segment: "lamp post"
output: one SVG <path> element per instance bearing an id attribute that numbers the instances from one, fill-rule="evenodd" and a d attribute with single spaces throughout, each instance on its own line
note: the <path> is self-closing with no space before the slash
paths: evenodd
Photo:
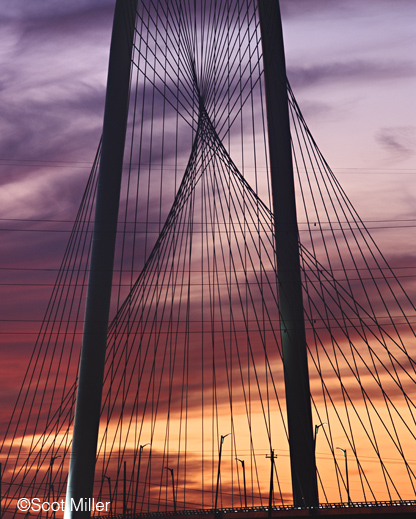
<path id="1" fill-rule="evenodd" d="M 241 463 L 243 472 L 244 491 L 245 507 L 246 509 L 247 507 L 247 501 L 246 484 L 245 469 L 245 465 L 244 460 L 243 460 L 236 458 L 235 459 Z"/>
<path id="2" fill-rule="evenodd" d="M 266 458 L 270 458 L 271 460 L 271 468 L 270 479 L 269 500 L 268 513 L 268 517 L 271 517 L 272 513 L 273 497 L 274 490 L 273 479 L 274 465 L 274 461 L 277 457 L 277 454 L 275 457 L 274 451 L 275 450 L 271 449 L 271 453 L 270 455 L 266 455 Z"/>
<path id="3" fill-rule="evenodd" d="M 127 513 L 127 501 L 126 482 L 127 478 L 126 471 L 127 473 L 126 461 L 124 461 L 123 464 L 123 516 L 125 517 Z"/>
<path id="4" fill-rule="evenodd" d="M 345 461 L 346 482 L 346 486 L 348 503 L 351 503 L 351 500 L 349 490 L 349 479 L 348 472 L 347 457 L 347 453 L 346 449 L 343 449 L 339 447 L 335 447 L 338 449 L 342 451 L 344 455 Z"/>
<path id="5" fill-rule="evenodd" d="M 134 514 L 136 514 L 137 498 L 138 491 L 139 479 L 141 461 L 141 457 L 144 447 L 145 447 L 151 444 L 149 443 L 145 443 L 147 444 L 141 445 L 139 447 L 139 455 L 137 473 L 136 486 L 135 490 L 134 505 Z"/>
<path id="6" fill-rule="evenodd" d="M 110 508 L 110 516 L 111 518 L 113 514 L 112 511 L 112 499 L 111 482 L 111 478 L 108 476 L 103 476 L 106 480 L 107 478 L 109 488 L 109 492 Z"/>
<path id="7" fill-rule="evenodd" d="M 218 469 L 217 478 L 216 493 L 215 500 L 214 513 L 217 513 L 218 489 L 219 490 L 220 470 L 221 458 L 222 452 L 222 448 L 224 440 L 227 436 L 231 435 L 231 433 L 229 433 L 225 435 L 221 435 L 220 446 L 219 454 Z"/>
<path id="8" fill-rule="evenodd" d="M 328 424 L 325 422 L 323 423 L 322 423 L 315 425 L 314 438 L 314 450 L 316 450 L 316 440 L 319 429 L 321 427 Z"/>
<path id="9" fill-rule="evenodd" d="M 51 502 L 50 497 L 51 490 L 54 495 L 53 484 L 52 481 L 53 481 L 53 477 L 52 476 L 54 461 L 61 456 L 51 456 L 50 463 L 49 483 L 48 496 L 48 500 Z M 48 518 L 49 513 L 49 509 L 48 509 L 46 514 L 46 518 Z M 54 501 L 54 496 L 53 494 L 52 497 L 52 501 Z M 55 516 L 55 510 L 53 515 Z"/>
<path id="10" fill-rule="evenodd" d="M 173 499 L 174 509 L 174 513 L 176 513 L 176 500 L 175 495 L 174 480 L 174 476 L 173 469 L 168 467 L 164 467 L 169 471 L 170 471 L 171 475 L 172 485 Z"/>

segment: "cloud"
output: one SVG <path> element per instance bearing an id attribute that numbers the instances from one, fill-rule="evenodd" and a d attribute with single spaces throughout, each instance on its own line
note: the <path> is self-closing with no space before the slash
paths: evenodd
<path id="1" fill-rule="evenodd" d="M 397 160 L 404 160 L 415 154 L 416 146 L 416 126 L 405 126 L 401 127 L 393 127 L 381 128 L 377 133 L 375 137 L 377 143 L 393 158 Z"/>
<path id="2" fill-rule="evenodd" d="M 338 11 L 345 13 L 353 8 L 358 3 L 351 0 L 338 0 L 334 1 L 330 0 L 281 0 L 280 5 L 282 17 L 285 20 L 295 18 L 303 18 L 315 15 L 321 16 Z"/>
<path id="3" fill-rule="evenodd" d="M 44 0 L 40 2 L 32 3 L 28 3 L 23 0 L 16 0 L 13 2 L 2 5 L 1 12 L 2 20 L 25 21 L 31 20 L 36 22 L 47 19 L 63 19 L 72 16 L 80 16 L 84 13 L 91 13 L 98 17 L 104 12 L 108 11 L 112 12 L 114 8 L 114 0 L 73 0 L 70 2 L 57 3 L 53 0 Z M 53 30 L 53 26 L 48 26 L 48 30 Z"/>
<path id="4" fill-rule="evenodd" d="M 328 17 L 348 17 L 355 13 L 358 17 L 364 11 L 363 4 L 360 0 L 280 0 L 281 11 L 283 20 L 295 18 L 311 18 L 311 16 Z M 370 5 L 372 10 L 383 9 L 391 10 L 392 9 L 401 9 L 409 8 L 410 2 L 407 0 L 373 0 Z"/>
<path id="5" fill-rule="evenodd" d="M 414 77 L 416 74 L 416 69 L 414 63 L 406 61 L 394 61 L 379 62 L 357 59 L 357 60 L 345 62 L 335 62 L 326 64 L 307 67 L 288 67 L 288 76 L 292 85 L 297 88 L 308 88 L 313 85 L 332 82 L 337 82 L 378 81 Z"/>

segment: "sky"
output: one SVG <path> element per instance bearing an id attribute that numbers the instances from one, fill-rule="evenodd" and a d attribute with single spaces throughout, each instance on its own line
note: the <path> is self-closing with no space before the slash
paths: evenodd
<path id="1" fill-rule="evenodd" d="M 0 22 L 2 29 L 0 56 L 0 222 L 2 236 L 1 275 L 1 377 L 3 381 L 0 402 L 4 419 L 17 394 L 27 363 L 27 358 L 45 309 L 51 288 L 64 251 L 66 241 L 99 143 L 103 115 L 108 55 L 114 2 L 105 0 L 43 1 L 31 2 L 15 1 L 0 4 Z M 372 230 L 377 242 L 393 266 L 405 267 L 402 281 L 415 300 L 416 291 L 413 281 L 416 247 L 413 235 L 416 229 L 416 108 L 414 102 L 416 87 L 416 4 L 409 0 L 373 0 L 366 2 L 355 0 L 281 0 L 288 77 L 307 123 L 322 152 L 362 218 Z"/>

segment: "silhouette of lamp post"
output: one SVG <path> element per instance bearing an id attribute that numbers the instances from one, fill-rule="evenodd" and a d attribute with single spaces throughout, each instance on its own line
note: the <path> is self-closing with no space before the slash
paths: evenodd
<path id="1" fill-rule="evenodd" d="M 245 508 L 247 508 L 247 501 L 246 484 L 245 469 L 245 465 L 244 460 L 243 460 L 236 458 L 235 459 L 241 463 L 243 472 L 244 491 L 245 504 Z"/>
<path id="2" fill-rule="evenodd" d="M 346 486 L 348 503 L 351 503 L 351 500 L 349 490 L 349 479 L 348 472 L 347 457 L 347 453 L 346 449 L 343 449 L 339 447 L 335 447 L 338 449 L 342 451 L 344 455 L 345 461 L 346 482 Z"/>
<path id="3" fill-rule="evenodd" d="M 151 444 L 149 443 L 145 443 L 147 444 L 141 445 L 139 447 L 139 455 L 137 473 L 136 486 L 135 490 L 134 507 L 134 514 L 136 513 L 137 499 L 138 492 L 139 478 L 141 461 L 141 457 L 144 447 L 145 447 Z"/>
<path id="4" fill-rule="evenodd" d="M 111 518 L 113 514 L 112 505 L 112 499 L 111 482 L 111 478 L 108 476 L 104 476 L 105 479 L 107 479 L 109 488 L 109 492 L 110 508 L 110 516 Z"/>
<path id="5" fill-rule="evenodd" d="M 49 481 L 48 496 L 48 501 L 50 501 L 50 495 L 52 491 L 52 501 L 54 501 L 54 497 L 53 478 L 53 473 L 52 475 L 53 470 L 53 466 L 56 459 L 60 458 L 59 454 L 58 456 L 51 456 L 50 463 Z M 49 507 L 46 514 L 46 518 L 48 518 L 49 514 Z M 53 511 L 53 515 L 55 518 L 55 511 Z"/>
<path id="6" fill-rule="evenodd" d="M 316 441 L 318 432 L 320 427 L 321 427 L 328 424 L 325 422 L 315 425 L 314 438 L 314 450 L 316 450 Z"/>
<path id="7" fill-rule="evenodd" d="M 273 496 L 274 492 L 273 478 L 274 468 L 274 461 L 277 457 L 278 456 L 274 454 L 274 449 L 271 449 L 270 454 L 271 455 L 266 455 L 266 458 L 269 458 L 271 461 L 270 483 L 269 494 L 268 515 L 269 518 L 270 516 L 271 518 L 272 514 Z"/>
<path id="8" fill-rule="evenodd" d="M 172 485 L 173 499 L 174 509 L 174 513 L 176 513 L 176 502 L 175 493 L 174 480 L 174 476 L 173 469 L 168 467 L 164 467 L 169 471 L 170 471 L 171 475 Z"/>
<path id="9" fill-rule="evenodd" d="M 216 491 L 215 504 L 214 509 L 214 513 L 218 512 L 217 511 L 218 492 L 219 490 L 220 470 L 221 458 L 222 452 L 222 448 L 224 440 L 227 436 L 231 435 L 231 433 L 229 433 L 225 435 L 221 435 L 220 446 L 219 454 L 218 469 L 217 480 Z"/>

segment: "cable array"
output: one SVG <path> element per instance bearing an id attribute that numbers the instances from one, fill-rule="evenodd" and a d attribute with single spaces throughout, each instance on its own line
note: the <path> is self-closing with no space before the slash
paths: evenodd
<path id="1" fill-rule="evenodd" d="M 128 125 L 113 286 L 112 319 L 108 335 L 94 496 L 112 503 L 111 513 L 142 513 L 178 509 L 213 509 L 218 496 L 218 508 L 268 505 L 271 451 L 279 456 L 274 463 L 274 504 L 288 505 L 292 502 L 282 354 L 274 227 L 268 171 L 268 151 L 261 42 L 256 2 L 243 0 L 189 2 L 151 0 L 139 2 L 132 65 Z M 415 406 L 412 396 L 416 375 L 411 349 L 415 341 L 414 306 L 314 142 L 291 89 L 287 83 L 298 218 L 303 223 L 299 246 L 320 500 L 324 502 L 410 499 L 416 491 L 411 445 L 415 439 Z M 3 509 L 14 516 L 18 497 L 63 499 L 69 460 L 95 194 L 100 155 L 98 151 L 14 411 L 1 446 Z M 348 455 L 349 483 L 340 449 Z"/>

